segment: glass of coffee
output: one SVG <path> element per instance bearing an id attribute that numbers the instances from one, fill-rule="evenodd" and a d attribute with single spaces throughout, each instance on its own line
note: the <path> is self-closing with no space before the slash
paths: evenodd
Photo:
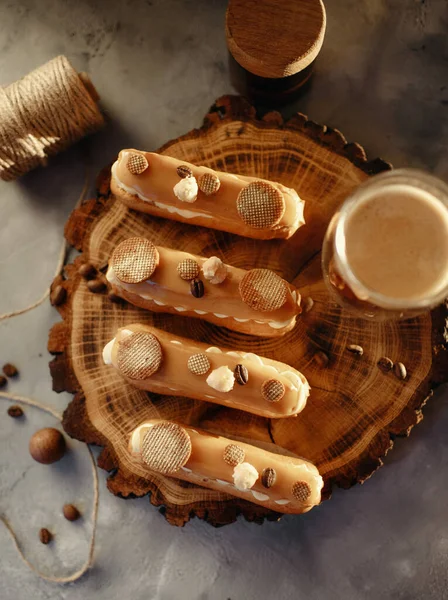
<path id="1" fill-rule="evenodd" d="M 416 170 L 398 169 L 371 177 L 348 197 L 334 216 L 328 228 L 323 245 L 322 260 L 324 278 L 333 298 L 341 305 L 368 319 L 410 318 L 431 309 L 448 298 L 448 186 L 437 178 Z"/>

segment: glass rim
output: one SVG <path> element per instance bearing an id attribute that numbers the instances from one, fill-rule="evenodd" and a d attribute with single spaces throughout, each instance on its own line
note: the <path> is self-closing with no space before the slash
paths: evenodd
<path id="1" fill-rule="evenodd" d="M 334 257 L 339 273 L 360 300 L 365 300 L 381 308 L 394 310 L 419 309 L 427 309 L 440 303 L 448 297 L 448 282 L 437 292 L 425 297 L 412 299 L 391 297 L 371 289 L 356 276 L 349 264 L 346 251 L 345 228 L 347 220 L 356 204 L 362 197 L 364 192 L 382 183 L 389 185 L 397 184 L 414 186 L 431 194 L 444 208 L 448 212 L 448 185 L 436 177 L 420 170 L 403 168 L 404 169 L 393 169 L 368 179 L 355 189 L 346 199 L 340 209 L 334 235 Z M 446 196 L 446 202 L 440 199 L 440 195 Z"/>

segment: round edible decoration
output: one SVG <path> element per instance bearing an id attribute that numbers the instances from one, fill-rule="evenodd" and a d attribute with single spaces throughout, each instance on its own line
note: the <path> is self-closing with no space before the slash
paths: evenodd
<path id="1" fill-rule="evenodd" d="M 239 194 L 237 201 L 237 210 L 242 220 L 249 226 L 258 229 L 267 229 L 277 224 L 282 217 L 285 211 L 285 202 L 282 194 L 277 188 L 268 182 L 260 181 L 256 181 L 243 188 Z"/>
<path id="2" fill-rule="evenodd" d="M 119 342 L 119 347 L 117 357 L 118 370 L 127 378 L 135 380 L 143 380 L 148 378 L 158 371 L 162 362 L 162 351 L 161 346 L 156 336 L 148 332 L 136 332 L 128 336 Z"/>
<path id="3" fill-rule="evenodd" d="M 223 458 L 226 463 L 231 466 L 235 466 L 243 462 L 245 458 L 245 453 L 243 449 L 239 446 L 235 444 L 230 444 L 225 447 L 224 451 Z"/>
<path id="4" fill-rule="evenodd" d="M 159 254 L 157 249 L 152 242 L 144 238 L 134 237 L 126 240 L 119 244 L 115 249 L 112 256 L 111 263 L 115 274 L 121 282 L 133 284 L 140 283 L 150 278 L 158 265 L 159 261 Z"/>
<path id="5" fill-rule="evenodd" d="M 146 158 L 143 154 L 137 153 L 133 153 L 129 155 L 126 166 L 129 172 L 134 175 L 139 175 L 144 172 L 148 168 L 149 164 Z"/>
<path id="6" fill-rule="evenodd" d="M 304 481 L 298 481 L 293 484 L 292 493 L 295 499 L 301 502 L 306 502 L 311 495 L 311 489 L 308 483 Z"/>
<path id="7" fill-rule="evenodd" d="M 189 371 L 195 375 L 204 375 L 210 370 L 211 366 L 210 362 L 208 358 L 205 354 L 201 353 L 197 353 L 189 357 L 187 364 Z"/>
<path id="8" fill-rule="evenodd" d="M 161 422 L 151 427 L 143 437 L 141 453 L 142 459 L 150 469 L 163 474 L 173 473 L 179 470 L 189 459 L 191 452 L 191 440 L 186 430 L 176 423 L 166 422 Z"/>
<path id="9" fill-rule="evenodd" d="M 283 397 L 285 393 L 285 387 L 283 383 L 278 380 L 272 379 L 264 382 L 261 389 L 263 398 L 269 402 L 276 402 L 280 401 Z"/>
<path id="10" fill-rule="evenodd" d="M 217 193 L 220 187 L 220 181 L 217 175 L 213 173 L 207 172 L 200 176 L 198 182 L 198 187 L 204 194 L 208 196 L 213 195 Z"/>
<path id="11" fill-rule="evenodd" d="M 200 268 L 198 263 L 194 260 L 188 258 L 181 261 L 177 266 L 177 270 L 181 278 L 187 281 L 193 280 L 193 279 L 197 278 L 200 272 Z"/>
<path id="12" fill-rule="evenodd" d="M 288 287 L 286 282 L 274 272 L 267 269 L 253 269 L 245 274 L 239 285 L 239 289 L 241 300 L 253 309 L 264 312 L 277 310 L 283 306 L 287 299 Z"/>

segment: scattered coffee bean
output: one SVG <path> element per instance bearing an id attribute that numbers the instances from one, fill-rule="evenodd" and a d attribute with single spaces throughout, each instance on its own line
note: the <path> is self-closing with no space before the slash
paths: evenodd
<path id="1" fill-rule="evenodd" d="M 234 373 L 236 381 L 239 385 L 243 385 L 247 384 L 249 377 L 248 371 L 246 367 L 245 366 L 241 364 L 237 364 L 235 368 Z"/>
<path id="2" fill-rule="evenodd" d="M 120 304 L 124 303 L 124 299 L 119 296 L 118 296 L 112 292 L 111 291 L 108 295 L 109 300 L 113 303 Z"/>
<path id="3" fill-rule="evenodd" d="M 8 407 L 8 415 L 13 418 L 19 418 L 23 416 L 23 411 L 21 407 L 16 405 L 15 405 Z"/>
<path id="4" fill-rule="evenodd" d="M 52 291 L 50 295 L 50 301 L 53 306 L 58 306 L 64 303 L 66 299 L 67 295 L 66 289 L 61 286 L 62 285 L 57 285 Z"/>
<path id="5" fill-rule="evenodd" d="M 403 363 L 399 362 L 394 364 L 394 373 L 398 379 L 405 380 L 407 376 L 407 372 L 406 368 Z"/>
<path id="6" fill-rule="evenodd" d="M 74 505 L 70 504 L 66 504 L 63 508 L 63 514 L 65 518 L 69 521 L 75 521 L 79 519 L 81 515 L 79 511 Z"/>
<path id="7" fill-rule="evenodd" d="M 195 279 L 191 281 L 190 285 L 190 289 L 191 293 L 195 298 L 199 298 L 203 297 L 204 293 L 204 285 L 201 279 Z"/>
<path id="8" fill-rule="evenodd" d="M 265 468 L 262 473 L 261 482 L 264 487 L 268 489 L 272 487 L 275 483 L 276 479 L 276 471 L 272 468 Z"/>
<path id="9" fill-rule="evenodd" d="M 325 367 L 329 364 L 329 359 L 328 355 L 321 351 L 317 351 L 313 358 L 315 362 L 321 367 Z"/>
<path id="10" fill-rule="evenodd" d="M 102 279 L 98 278 L 99 279 L 88 280 L 87 285 L 88 289 L 93 293 L 101 293 L 106 290 L 107 287 L 105 283 Z"/>
<path id="11" fill-rule="evenodd" d="M 393 361 L 389 358 L 387 357 L 383 357 L 378 360 L 377 365 L 380 369 L 381 370 L 386 373 L 390 371 L 391 371 L 394 366 L 394 365 Z"/>
<path id="12" fill-rule="evenodd" d="M 6 386 L 7 382 L 7 381 L 6 377 L 5 377 L 1 375 L 0 376 L 0 388 L 2 388 Z"/>
<path id="13" fill-rule="evenodd" d="M 45 428 L 36 432 L 31 438 L 29 444 L 29 452 L 34 460 L 42 464 L 51 464 L 56 462 L 62 458 L 66 450 L 66 444 L 65 439 L 61 432 L 53 428 Z"/>
<path id="14" fill-rule="evenodd" d="M 177 167 L 177 174 L 182 178 L 192 177 L 193 175 L 192 169 L 185 165 L 180 165 L 182 166 Z"/>
<path id="15" fill-rule="evenodd" d="M 90 280 L 95 278 L 97 274 L 97 270 L 96 269 L 93 265 L 89 263 L 85 263 L 78 269 L 78 273 L 86 280 Z"/>
<path id="16" fill-rule="evenodd" d="M 314 305 L 314 302 L 312 298 L 311 297 L 307 297 L 301 304 L 303 312 L 306 313 L 307 313 L 311 311 Z"/>
<path id="17" fill-rule="evenodd" d="M 39 532 L 39 538 L 41 543 L 45 545 L 49 544 L 52 540 L 53 536 L 49 530 L 45 528 L 41 528 Z"/>
<path id="18" fill-rule="evenodd" d="M 347 350 L 350 352 L 359 356 L 362 356 L 363 354 L 363 349 L 361 346 L 354 344 L 352 344 L 347 346 Z"/>
<path id="19" fill-rule="evenodd" d="M 18 375 L 18 370 L 15 365 L 8 363 L 4 365 L 2 370 L 5 376 L 10 378 L 15 377 Z"/>

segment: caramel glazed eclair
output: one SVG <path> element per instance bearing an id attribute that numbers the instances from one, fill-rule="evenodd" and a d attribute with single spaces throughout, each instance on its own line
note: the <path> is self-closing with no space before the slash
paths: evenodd
<path id="1" fill-rule="evenodd" d="M 316 467 L 303 459 L 274 453 L 246 443 L 238 442 L 188 426 L 156 419 L 144 423 L 135 429 L 130 438 L 129 449 L 132 454 L 137 457 L 150 469 L 157 472 L 235 496 L 269 508 L 275 511 L 287 513 L 304 513 L 320 503 L 323 481 Z"/>
<path id="2" fill-rule="evenodd" d="M 299 291 L 272 271 L 265 269 L 247 271 L 224 264 L 218 257 L 205 258 L 180 251 L 156 246 L 144 238 L 130 238 L 117 246 L 112 255 L 106 277 L 114 293 L 135 305 L 148 310 L 198 318 L 239 332 L 268 337 L 283 335 L 294 328 L 297 315 L 301 313 Z"/>
<path id="3" fill-rule="evenodd" d="M 111 365 L 131 384 L 140 389 L 161 394 L 182 396 L 224 405 L 269 418 L 277 418 L 294 416 L 304 409 L 311 389 L 304 375 L 286 364 L 250 353 L 212 347 L 142 324 L 133 324 L 119 329 L 114 337 L 103 349 L 104 364 Z"/>
<path id="4" fill-rule="evenodd" d="M 304 204 L 295 190 L 278 183 L 257 178 L 214 171 L 206 167 L 198 167 L 164 155 L 130 149 L 121 151 L 111 170 L 111 190 L 114 196 L 132 209 L 157 216 L 259 239 L 290 238 L 304 222 Z"/>

